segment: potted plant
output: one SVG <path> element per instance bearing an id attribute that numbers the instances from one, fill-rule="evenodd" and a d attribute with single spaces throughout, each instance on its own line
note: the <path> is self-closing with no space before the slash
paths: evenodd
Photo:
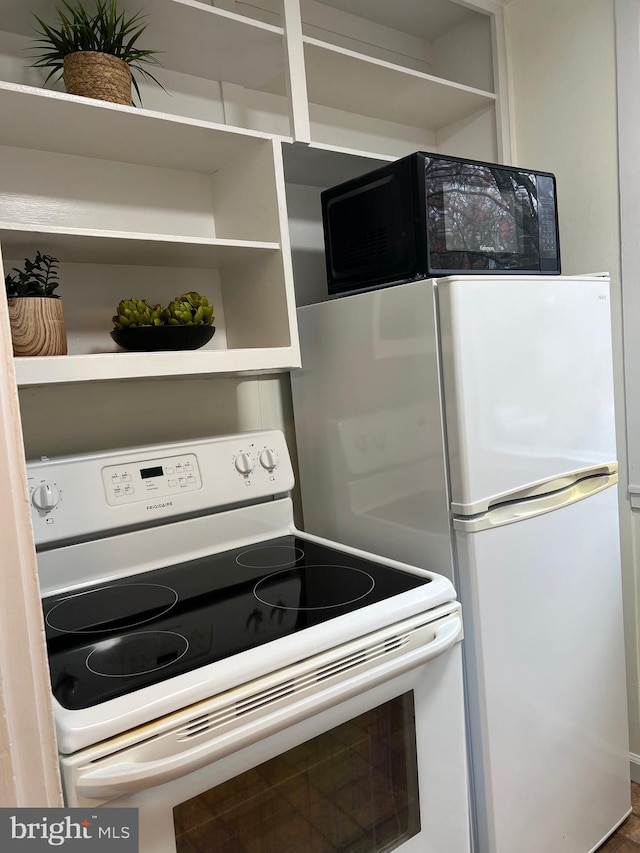
<path id="1" fill-rule="evenodd" d="M 25 258 L 24 269 L 13 268 L 15 275 L 7 274 L 5 281 L 14 355 L 19 356 L 44 355 L 63 355 L 67 353 L 67 343 L 62 301 L 58 295 L 53 292 L 58 286 L 58 258 L 37 251 L 34 260 Z"/>
<path id="2" fill-rule="evenodd" d="M 167 307 L 157 304 L 153 305 L 145 299 L 134 298 L 121 300 L 112 319 L 115 327 L 111 334 L 114 341 L 124 349 L 144 351 L 198 349 L 209 341 L 215 334 L 213 306 L 206 297 L 195 291 L 190 291 L 174 298 Z"/>
<path id="3" fill-rule="evenodd" d="M 131 88 L 132 84 L 141 103 L 139 86 L 132 74 L 132 69 L 164 88 L 150 72 L 142 67 L 143 63 L 160 64 L 155 55 L 158 51 L 138 47 L 138 40 L 147 26 L 141 12 L 127 18 L 123 11 L 118 11 L 118 0 L 95 0 L 95 15 L 87 11 L 80 1 L 74 6 L 63 0 L 64 9 L 58 8 L 59 27 L 49 25 L 35 14 L 41 38 L 36 39 L 38 58 L 32 63 L 32 67 L 52 68 L 44 85 L 55 75 L 62 76 L 67 93 L 128 105 L 132 105 Z"/>

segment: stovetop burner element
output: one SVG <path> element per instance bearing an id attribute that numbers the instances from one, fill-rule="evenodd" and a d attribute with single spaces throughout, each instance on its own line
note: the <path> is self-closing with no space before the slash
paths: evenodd
<path id="1" fill-rule="evenodd" d="M 131 628 L 163 616 L 178 602 L 178 593 L 173 589 L 163 585 L 147 583 L 127 583 L 110 585 L 73 594 L 64 597 L 46 613 L 45 622 L 51 628 L 66 633 L 91 633 L 110 632 Z"/>
<path id="2" fill-rule="evenodd" d="M 95 646 L 86 659 L 86 666 L 93 674 L 110 677 L 127 677 L 141 675 L 157 671 L 178 661 L 188 650 L 189 644 L 186 638 L 177 633 L 164 631 L 144 631 L 121 636 L 101 642 Z"/>
<path id="3" fill-rule="evenodd" d="M 236 562 L 242 566 L 252 568 L 274 569 L 292 566 L 304 557 L 304 551 L 297 547 L 277 545 L 265 545 L 246 550 L 236 557 Z"/>
<path id="4" fill-rule="evenodd" d="M 254 588 L 254 596 L 262 603 L 277 608 L 288 610 L 319 610 L 350 605 L 366 597 L 374 588 L 375 582 L 368 572 L 341 565 L 312 565 L 299 568 L 287 569 L 271 574 L 259 581 Z"/>

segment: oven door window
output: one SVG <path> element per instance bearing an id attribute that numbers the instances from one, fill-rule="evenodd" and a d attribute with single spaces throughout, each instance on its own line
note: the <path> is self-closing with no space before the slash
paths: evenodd
<path id="1" fill-rule="evenodd" d="M 414 700 L 410 691 L 371 710 L 175 807 L 173 811 L 177 853 L 333 853 L 373 853 L 393 850 L 420 831 Z"/>

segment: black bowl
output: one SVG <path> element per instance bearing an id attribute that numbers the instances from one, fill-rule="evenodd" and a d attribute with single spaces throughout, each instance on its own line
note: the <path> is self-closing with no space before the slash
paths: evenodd
<path id="1" fill-rule="evenodd" d="M 144 326 L 125 329 L 116 329 L 111 332 L 112 339 L 123 349 L 135 351 L 153 351 L 192 350 L 200 348 L 212 338 L 215 332 L 215 327 L 211 325 L 191 325 L 180 326 L 168 325 L 166 326 Z"/>

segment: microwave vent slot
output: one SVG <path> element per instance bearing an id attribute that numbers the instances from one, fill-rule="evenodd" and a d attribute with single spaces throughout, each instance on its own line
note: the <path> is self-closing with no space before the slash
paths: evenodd
<path id="1" fill-rule="evenodd" d="M 388 236 L 385 228 L 369 229 L 359 234 L 352 235 L 350 239 L 337 241 L 333 243 L 333 259 L 335 268 L 339 270 L 358 268 L 371 262 L 384 257 L 388 251 Z"/>

